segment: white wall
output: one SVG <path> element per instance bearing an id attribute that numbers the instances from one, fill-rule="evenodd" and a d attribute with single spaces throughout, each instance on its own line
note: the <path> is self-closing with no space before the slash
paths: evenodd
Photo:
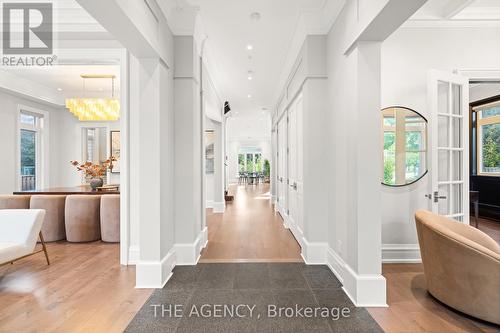
<path id="1" fill-rule="evenodd" d="M 0 194 L 12 194 L 12 192 L 18 190 L 16 187 L 17 165 L 18 152 L 16 152 L 18 135 L 17 123 L 18 117 L 18 106 L 22 105 L 49 112 L 49 157 L 48 170 L 44 171 L 49 173 L 49 183 L 43 186 L 52 186 L 59 183 L 60 155 L 57 148 L 60 144 L 62 137 L 58 131 L 59 118 L 63 111 L 44 103 L 38 103 L 23 97 L 13 95 L 0 90 L 0 153 L 3 157 L 0 175 Z"/>
<path id="2" fill-rule="evenodd" d="M 427 108 L 427 72 L 431 69 L 450 71 L 457 69 L 500 69 L 500 28 L 401 28 L 385 41 L 382 46 L 382 107 L 401 105 L 414 109 L 429 119 L 429 114 Z M 416 230 L 414 220 L 414 212 L 419 209 L 427 209 L 428 200 L 424 196 L 427 191 L 427 176 L 414 184 L 399 188 L 392 188 L 381 185 L 382 197 L 382 239 L 385 247 L 384 254 L 385 259 L 392 259 L 398 256 L 404 259 L 413 259 L 418 258 Z M 398 247 L 409 250 L 397 251 Z"/>
<path id="3" fill-rule="evenodd" d="M 0 193 L 9 194 L 16 190 L 16 161 L 19 155 L 16 151 L 18 106 L 22 105 L 49 112 L 49 142 L 47 155 L 49 161 L 47 169 L 43 171 L 48 177 L 48 183 L 44 184 L 44 188 L 53 187 L 68 187 L 81 185 L 81 175 L 68 161 L 73 160 L 82 160 L 82 141 L 81 126 L 107 127 L 111 130 L 119 130 L 120 122 L 85 123 L 81 122 L 66 109 L 45 103 L 37 102 L 35 98 L 28 98 L 0 91 L 0 136 L 0 151 L 5 158 L 0 176 Z M 110 174 L 109 183 L 119 183 L 119 174 Z"/>
<path id="4" fill-rule="evenodd" d="M 101 127 L 106 128 L 106 143 L 107 155 L 110 156 L 110 130 L 120 130 L 120 121 L 106 122 L 81 122 L 66 109 L 62 109 L 59 113 L 57 118 L 58 122 L 54 125 L 60 139 L 51 153 L 58 154 L 59 163 L 58 164 L 58 178 L 50 185 L 54 187 L 66 187 L 77 186 L 81 184 L 82 176 L 68 161 L 72 160 L 82 161 L 82 128 L 87 127 Z M 116 173 L 108 173 L 108 183 L 113 184 L 120 184 L 120 174 Z"/>

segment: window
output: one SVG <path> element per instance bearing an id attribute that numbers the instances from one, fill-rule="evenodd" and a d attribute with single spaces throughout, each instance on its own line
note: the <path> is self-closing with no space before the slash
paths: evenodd
<path id="1" fill-rule="evenodd" d="M 42 133 L 44 126 L 44 120 L 43 115 L 21 110 L 19 114 L 19 158 L 20 158 L 19 162 L 20 170 L 19 169 L 20 187 L 19 185 L 21 191 L 28 191 L 38 189 L 42 186 L 42 152 L 43 146 L 42 137 Z"/>
<path id="2" fill-rule="evenodd" d="M 476 135 L 477 149 L 476 153 L 477 173 L 480 175 L 487 175 L 500 176 L 500 97 L 498 100 L 474 107 L 473 109 L 476 113 Z"/>
<path id="3" fill-rule="evenodd" d="M 261 153 L 249 152 L 245 153 L 240 153 L 238 156 L 238 168 L 239 172 L 262 172 L 263 169 L 262 164 L 262 160 Z"/>
<path id="4" fill-rule="evenodd" d="M 82 161 L 89 162 L 96 164 L 101 164 L 105 162 L 108 157 L 107 150 L 107 139 L 108 131 L 106 127 L 82 127 Z M 82 172 L 82 184 L 86 184 L 89 183 L 90 179 L 85 178 L 84 174 Z M 102 177 L 105 183 L 107 183 L 107 175 Z"/>

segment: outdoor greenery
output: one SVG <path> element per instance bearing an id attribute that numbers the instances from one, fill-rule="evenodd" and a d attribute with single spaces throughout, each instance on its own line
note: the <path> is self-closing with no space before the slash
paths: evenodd
<path id="1" fill-rule="evenodd" d="M 243 154 L 239 154 L 238 157 L 239 172 L 245 172 L 245 155 Z"/>
<path id="2" fill-rule="evenodd" d="M 482 146 L 483 166 L 483 171 L 488 172 L 500 172 L 500 123 L 494 123 L 496 124 L 483 125 L 482 128 L 483 137 L 482 140 L 483 148 Z"/>
<path id="3" fill-rule="evenodd" d="M 421 164 L 421 155 L 420 150 L 422 149 L 421 144 L 422 140 L 420 132 L 406 132 L 406 149 L 405 153 L 406 169 L 406 181 L 412 181 L 419 177 Z M 395 143 L 395 132 L 384 132 L 384 184 L 393 185 L 396 183 L 395 175 L 396 168 L 395 163 L 395 156 L 396 152 Z"/>
<path id="4" fill-rule="evenodd" d="M 247 154 L 246 168 L 246 172 L 252 172 L 254 171 L 254 167 L 253 154 Z"/>
<path id="5" fill-rule="evenodd" d="M 239 154 L 238 157 L 238 171 L 241 172 L 262 172 L 263 168 L 262 157 L 260 153 L 248 153 L 246 154 Z"/>
<path id="6" fill-rule="evenodd" d="M 34 175 L 35 173 L 36 146 L 35 137 L 35 132 L 26 130 L 21 130 L 21 174 L 26 175 Z"/>
<path id="7" fill-rule="evenodd" d="M 384 135 L 384 184 L 393 185 L 395 182 L 395 132 L 385 132 Z"/>
<path id="8" fill-rule="evenodd" d="M 270 164 L 269 160 L 265 159 L 264 162 L 264 174 L 266 177 L 270 177 Z"/>

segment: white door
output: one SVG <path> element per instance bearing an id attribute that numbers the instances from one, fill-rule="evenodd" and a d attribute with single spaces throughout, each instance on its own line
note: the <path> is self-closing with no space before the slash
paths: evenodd
<path id="1" fill-rule="evenodd" d="M 288 210 L 289 220 L 289 224 L 294 226 L 296 225 L 297 207 L 297 200 L 296 196 L 297 182 L 296 184 L 297 176 L 297 119 L 296 106 L 295 102 L 291 104 L 288 110 L 288 177 L 287 184 L 289 209 Z"/>
<path id="2" fill-rule="evenodd" d="M 286 184 L 288 175 L 287 174 L 287 148 L 288 144 L 287 139 L 287 125 L 286 123 L 287 119 L 286 114 L 279 120 L 278 127 L 278 170 L 277 174 L 278 204 L 278 210 L 283 216 L 287 215 L 288 206 L 287 201 L 287 195 L 288 193 Z"/>
<path id="3" fill-rule="evenodd" d="M 289 108 L 288 113 L 288 148 L 289 146 L 288 163 L 289 179 L 288 186 L 289 218 L 290 223 L 297 227 L 302 231 L 302 191 L 303 187 L 302 178 L 302 95 L 299 95 Z"/>
<path id="4" fill-rule="evenodd" d="M 469 224 L 469 99 L 469 83 L 466 77 L 446 72 L 433 70 L 429 72 L 428 83 L 429 108 L 431 117 L 430 122 L 430 141 L 431 153 L 430 188 L 426 196 L 429 200 L 431 211 Z"/>

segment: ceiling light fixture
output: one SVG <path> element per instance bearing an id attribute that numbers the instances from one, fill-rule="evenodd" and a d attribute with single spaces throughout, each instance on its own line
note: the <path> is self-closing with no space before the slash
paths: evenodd
<path id="1" fill-rule="evenodd" d="M 252 80 L 253 79 L 252 76 L 248 76 L 248 80 Z"/>
<path id="2" fill-rule="evenodd" d="M 247 95 L 248 98 L 252 98 L 252 95 L 250 94 Z"/>
<path id="3" fill-rule="evenodd" d="M 61 92 L 63 89 L 61 88 L 57 88 L 57 91 Z"/>
<path id="4" fill-rule="evenodd" d="M 253 50 L 253 46 L 250 44 L 248 44 L 246 48 L 247 48 L 248 52 L 249 51 Z"/>
<path id="5" fill-rule="evenodd" d="M 260 20 L 261 18 L 261 14 L 258 12 L 254 12 L 250 14 L 250 17 L 252 21 L 256 22 Z"/>
<path id="6" fill-rule="evenodd" d="M 82 75 L 84 96 L 86 91 L 85 82 L 86 79 L 110 79 L 112 86 L 112 93 L 111 98 L 74 98 L 66 99 L 66 106 L 72 114 L 74 114 L 81 121 L 114 121 L 119 119 L 120 115 L 120 104 L 118 100 L 114 98 L 114 83 L 115 75 Z"/>

